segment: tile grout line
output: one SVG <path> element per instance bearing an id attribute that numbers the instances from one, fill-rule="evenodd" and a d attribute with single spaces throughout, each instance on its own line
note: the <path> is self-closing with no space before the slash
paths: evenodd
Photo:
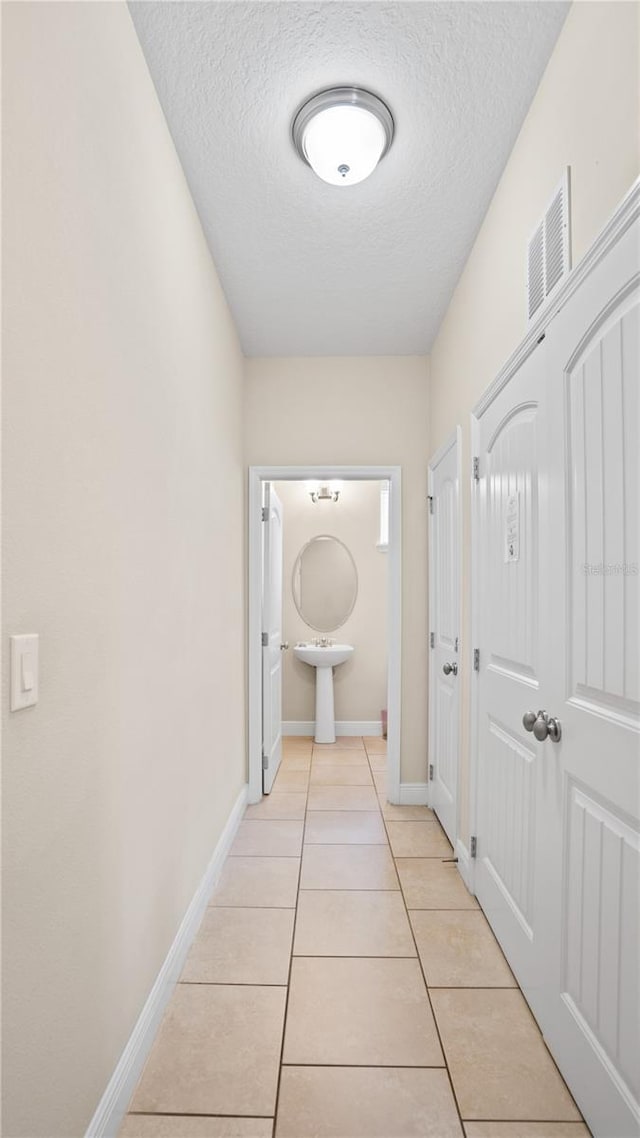
<path id="1" fill-rule="evenodd" d="M 466 1133 L 460 1107 L 449 1067 L 447 1055 L 442 1038 L 432 1002 L 424 968 L 417 943 L 402 885 L 402 881 L 398 870 L 396 858 L 383 812 L 380 810 L 394 864 L 394 867 L 400 883 L 400 890 L 406 918 L 414 945 L 418 962 L 424 985 L 427 998 L 444 1063 L 444 1068 L 437 1068 L 446 1070 L 448 1080 L 459 1121 L 461 1134 L 460 1138 L 464 1138 Z"/>
<path id="2" fill-rule="evenodd" d="M 304 843 L 306 828 L 308 793 L 309 782 L 307 782 L 307 789 L 305 797 L 305 812 L 302 827 L 299 866 L 296 893 L 296 898 L 287 981 L 284 1013 L 282 1027 L 282 1034 L 274 1108 L 272 1131 L 272 1138 L 275 1138 L 276 1132 L 283 1069 L 284 1065 L 283 1061 L 291 985 L 291 976 L 293 964 L 301 880 L 304 851 Z"/>

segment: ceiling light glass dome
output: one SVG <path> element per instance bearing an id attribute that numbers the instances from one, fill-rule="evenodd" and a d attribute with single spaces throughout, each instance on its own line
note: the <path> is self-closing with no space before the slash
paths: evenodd
<path id="1" fill-rule="evenodd" d="M 300 156 L 322 180 L 330 184 L 340 186 L 356 184 L 370 175 L 391 145 L 394 131 L 393 119 L 388 107 L 375 94 L 356 87 L 341 87 L 323 91 L 308 100 L 296 114 L 292 128 L 294 144 Z"/>

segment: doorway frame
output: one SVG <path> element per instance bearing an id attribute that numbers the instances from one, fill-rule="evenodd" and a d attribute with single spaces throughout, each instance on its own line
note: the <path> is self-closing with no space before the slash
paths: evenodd
<path id="1" fill-rule="evenodd" d="M 462 592 L 462 559 L 463 525 L 461 495 L 462 473 L 462 427 L 458 423 L 454 430 L 429 459 L 427 480 L 429 503 L 433 497 L 435 469 L 450 450 L 456 448 L 456 476 L 457 482 L 456 501 L 457 557 L 456 572 L 457 576 L 458 656 L 459 673 L 461 675 L 464 646 Z M 460 832 L 460 764 L 462 733 L 462 712 L 463 702 L 461 688 L 458 684 L 457 697 L 457 730 L 455 837 L 454 848 L 457 852 Z M 434 564 L 434 544 L 433 536 L 435 515 L 429 510 L 428 589 L 428 606 L 429 632 L 433 632 L 435 607 L 434 585 L 435 581 Z M 428 760 L 431 765 L 435 742 L 434 737 L 435 715 L 435 670 L 431 665 L 431 647 L 429 653 L 428 688 Z M 428 806 L 433 806 L 431 780 L 428 777 Z"/>
<path id="2" fill-rule="evenodd" d="M 389 481 L 389 529 L 387 599 L 387 659 L 388 663 L 387 706 L 388 719 L 387 732 L 388 798 L 393 805 L 400 802 L 401 682 L 402 582 L 402 518 L 401 466 L 354 466 L 306 465 L 302 466 L 250 466 L 248 474 L 248 799 L 250 803 L 259 802 L 262 796 L 262 565 L 262 483 L 269 481 Z"/>

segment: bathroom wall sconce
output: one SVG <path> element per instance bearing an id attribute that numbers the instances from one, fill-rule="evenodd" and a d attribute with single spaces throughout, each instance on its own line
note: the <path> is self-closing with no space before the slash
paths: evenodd
<path id="1" fill-rule="evenodd" d="M 309 488 L 309 492 L 312 502 L 325 501 L 330 501 L 337 502 L 340 495 L 340 486 L 335 483 L 320 483 L 318 484 L 310 484 Z"/>

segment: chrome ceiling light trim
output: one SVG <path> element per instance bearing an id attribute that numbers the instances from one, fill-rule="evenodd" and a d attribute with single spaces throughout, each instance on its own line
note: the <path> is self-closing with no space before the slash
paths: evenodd
<path id="1" fill-rule="evenodd" d="M 298 154 L 304 162 L 312 168 L 317 175 L 330 184 L 341 185 L 355 184 L 368 176 L 390 148 L 394 135 L 394 120 L 389 108 L 380 97 L 365 89 L 353 86 L 343 86 L 326 89 L 309 98 L 297 111 L 292 124 L 292 136 L 294 145 Z M 375 159 L 366 172 L 357 177 L 348 177 L 352 173 L 348 154 L 334 166 L 332 178 L 326 177 L 311 160 L 306 145 L 306 136 L 313 121 L 324 112 L 331 111 L 337 108 L 355 108 L 372 116 L 381 127 L 380 144 L 376 149 Z"/>

